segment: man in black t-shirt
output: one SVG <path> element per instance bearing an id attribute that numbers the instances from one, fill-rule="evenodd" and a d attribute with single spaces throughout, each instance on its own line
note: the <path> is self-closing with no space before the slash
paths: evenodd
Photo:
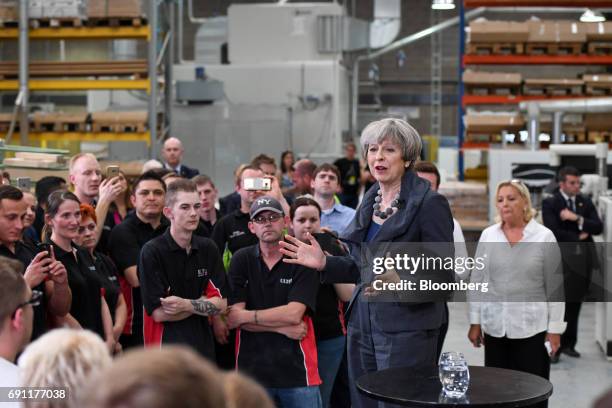
<path id="1" fill-rule="evenodd" d="M 23 229 L 23 218 L 25 217 L 27 204 L 23 198 L 23 193 L 15 186 L 1 185 L 0 190 L 0 255 L 19 261 L 24 267 L 24 278 L 29 287 L 42 293 L 40 306 L 34 309 L 32 340 L 36 339 L 47 331 L 47 317 L 63 317 L 70 311 L 72 295 L 68 282 L 66 269 L 62 263 L 51 257 L 49 253 L 45 251 L 37 253 L 37 249 L 20 241 Z"/>
<path id="2" fill-rule="evenodd" d="M 283 263 L 279 245 L 283 229 L 288 225 L 282 205 L 271 196 L 262 196 L 251 205 L 249 228 L 258 238 L 258 244 L 239 250 L 232 258 L 229 272 L 232 289 L 230 300 L 231 307 L 228 317 L 228 326 L 238 328 L 236 338 L 236 368 L 252 376 L 265 387 L 278 406 L 322 407 L 321 398 L 318 386 L 321 382 L 318 371 L 317 353 L 312 318 L 319 284 L 316 272 L 300 266 Z"/>
<path id="3" fill-rule="evenodd" d="M 225 216 L 215 224 L 212 234 L 212 238 L 223 257 L 226 270 L 229 266 L 229 261 L 234 253 L 240 249 L 257 243 L 257 238 L 249 229 L 249 211 L 253 201 L 264 194 L 264 190 L 254 190 L 249 186 L 245 186 L 245 180 L 252 180 L 264 177 L 263 171 L 253 166 L 247 166 L 242 169 L 237 178 L 236 190 L 240 197 L 240 208 Z M 234 331 L 230 332 L 221 318 L 215 318 L 213 322 L 215 331 L 215 336 L 218 344 L 217 351 L 217 364 L 224 369 L 232 369 L 235 365 L 235 351 L 233 346 L 234 336 Z M 282 196 L 277 181 L 274 185 L 276 194 Z"/>
<path id="4" fill-rule="evenodd" d="M 130 198 L 135 210 L 128 215 L 123 222 L 115 227 L 111 232 L 110 247 L 111 256 L 120 274 L 121 289 L 128 306 L 128 318 L 120 342 L 124 348 L 144 345 L 143 330 L 143 308 L 137 267 L 141 249 L 147 242 L 163 233 L 168 225 L 168 221 L 162 214 L 164 204 L 166 187 L 164 183 L 158 175 L 151 171 L 145 173 L 135 180 Z"/>
<path id="5" fill-rule="evenodd" d="M 356 159 L 356 147 L 354 143 L 348 143 L 345 147 L 345 157 L 335 161 L 334 164 L 339 170 L 341 175 L 341 183 L 342 191 L 339 195 L 339 198 L 342 204 L 355 209 L 358 203 L 361 170 L 360 172 L 360 163 L 358 159 Z"/>
<path id="6" fill-rule="evenodd" d="M 205 175 L 197 175 L 192 180 L 196 185 L 200 201 L 199 216 L 199 222 L 198 227 L 194 233 L 196 235 L 209 238 L 211 237 L 214 226 L 221 217 L 220 212 L 214 207 L 217 200 L 218 192 L 211 178 Z"/>
<path id="7" fill-rule="evenodd" d="M 192 234 L 198 226 L 200 202 L 194 181 L 180 179 L 174 182 L 168 188 L 164 210 L 164 214 L 170 221 L 170 226 L 163 235 L 148 242 L 142 249 L 139 264 L 139 272 L 142 298 L 146 313 L 144 317 L 144 340 L 146 346 L 176 343 L 189 345 L 204 356 L 214 361 L 215 357 L 214 343 L 208 316 L 217 316 L 225 311 L 227 303 L 223 296 L 227 290 L 226 277 L 220 254 L 212 240 Z"/>

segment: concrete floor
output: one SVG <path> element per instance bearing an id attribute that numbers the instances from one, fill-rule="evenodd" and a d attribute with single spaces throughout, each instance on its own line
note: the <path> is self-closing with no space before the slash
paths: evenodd
<path id="1" fill-rule="evenodd" d="M 552 366 L 551 375 L 554 391 L 549 403 L 549 408 L 590 408 L 596 398 L 608 389 L 612 388 L 612 362 L 608 362 L 594 339 L 595 315 L 594 303 L 585 303 L 581 311 L 578 343 L 576 349 L 583 355 L 577 359 L 562 355 L 559 363 Z M 473 348 L 467 338 L 468 325 L 467 308 L 466 303 L 455 303 L 449 305 L 450 313 L 450 326 L 443 350 L 462 351 L 470 365 L 484 365 L 484 350 Z"/>

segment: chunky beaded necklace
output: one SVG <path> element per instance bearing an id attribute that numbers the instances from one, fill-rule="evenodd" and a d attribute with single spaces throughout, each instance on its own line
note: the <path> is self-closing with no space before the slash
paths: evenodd
<path id="1" fill-rule="evenodd" d="M 375 198 L 373 206 L 374 211 L 374 215 L 384 220 L 395 213 L 399 208 L 400 198 L 400 193 L 398 192 L 388 208 L 381 212 L 382 191 L 379 189 Z"/>

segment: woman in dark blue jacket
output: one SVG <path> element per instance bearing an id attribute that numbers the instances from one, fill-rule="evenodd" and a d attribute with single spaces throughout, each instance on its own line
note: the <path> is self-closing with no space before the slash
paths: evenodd
<path id="1" fill-rule="evenodd" d="M 352 222 L 343 234 L 342 238 L 350 247 L 350 257 L 326 256 L 312 237 L 309 244 L 287 237 L 287 242 L 281 244 L 288 263 L 297 263 L 320 271 L 321 281 L 327 283 L 358 282 L 349 306 L 348 316 L 348 358 L 352 406 L 357 407 L 376 407 L 378 403 L 358 392 L 355 386 L 356 380 L 364 374 L 394 367 L 411 367 L 416 370 L 435 366 L 437 342 L 441 327 L 446 321 L 443 301 L 434 301 L 431 296 L 416 302 L 414 298 L 403 298 L 400 294 L 396 301 L 376 301 L 377 296 L 372 284 L 375 279 L 371 259 L 362 259 L 362 248 L 369 243 L 451 243 L 432 250 L 439 253 L 439 248 L 447 247 L 450 252 L 444 254 L 452 256 L 453 220 L 447 200 L 432 190 L 428 181 L 420 178 L 412 171 L 415 161 L 419 158 L 422 146 L 420 135 L 406 122 L 399 119 L 384 119 L 368 124 L 361 136 L 362 150 L 371 172 L 377 182 L 365 195 Z M 399 276 L 392 272 L 381 279 L 397 280 Z M 446 271 L 445 280 L 453 281 L 452 271 Z"/>

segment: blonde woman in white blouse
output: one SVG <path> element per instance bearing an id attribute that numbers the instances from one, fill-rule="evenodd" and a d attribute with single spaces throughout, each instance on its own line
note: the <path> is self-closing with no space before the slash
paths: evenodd
<path id="1" fill-rule="evenodd" d="M 474 269 L 471 276 L 471 282 L 488 282 L 489 291 L 486 298 L 474 296 L 470 297 L 470 327 L 468 338 L 476 348 L 485 345 L 485 365 L 528 372 L 548 378 L 550 369 L 550 358 L 544 342 L 549 342 L 553 353 L 559 348 L 560 336 L 565 329 L 564 306 L 562 299 L 563 278 L 560 266 L 560 251 L 552 231 L 535 221 L 528 189 L 523 183 L 517 180 L 499 183 L 495 196 L 499 222 L 484 230 L 478 244 L 476 257 L 483 257 L 485 267 L 480 270 Z"/>

